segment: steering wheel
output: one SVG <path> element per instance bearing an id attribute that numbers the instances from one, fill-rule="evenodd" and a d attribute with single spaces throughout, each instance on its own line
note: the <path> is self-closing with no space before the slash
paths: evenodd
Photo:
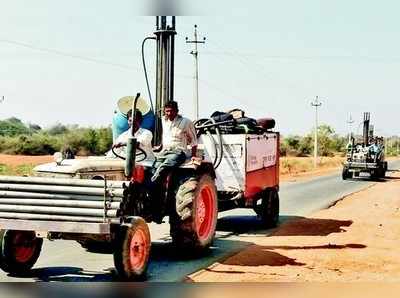
<path id="1" fill-rule="evenodd" d="M 138 147 L 136 149 L 136 154 L 135 159 L 136 157 L 136 162 L 140 162 L 146 159 L 147 158 L 147 154 L 146 153 L 142 148 Z M 126 160 L 126 157 L 122 156 L 118 154 L 113 150 L 116 148 L 111 148 L 112 153 L 117 157 L 123 160 Z M 138 156 L 141 159 L 137 160 Z M 126 144 L 125 144 L 120 147 L 125 146 L 126 146 Z M 138 151 L 140 152 L 137 152 Z"/>

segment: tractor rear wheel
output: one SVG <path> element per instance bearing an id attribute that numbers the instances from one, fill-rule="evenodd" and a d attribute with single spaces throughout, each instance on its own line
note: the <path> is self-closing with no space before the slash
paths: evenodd
<path id="1" fill-rule="evenodd" d="M 385 167 L 385 163 L 384 163 L 380 164 L 380 165 L 378 169 L 379 178 L 384 178 L 386 175 L 386 170 L 387 164 Z"/>
<path id="2" fill-rule="evenodd" d="M 121 225 L 118 233 L 117 231 L 114 255 L 114 264 L 118 275 L 124 280 L 144 280 L 145 278 L 150 252 L 151 242 L 149 229 L 145 221 L 140 217 L 133 217 L 132 221 L 128 224 Z"/>
<path id="3" fill-rule="evenodd" d="M 22 276 L 28 273 L 36 262 L 40 254 L 43 242 L 43 239 L 36 237 L 35 231 L 0 230 L 0 268 L 4 271 L 13 275 Z"/>
<path id="4" fill-rule="evenodd" d="M 209 174 L 204 174 L 198 177 L 185 177 L 184 182 L 178 186 L 176 194 L 176 212 L 170 216 L 171 234 L 172 240 L 174 244 L 180 251 L 190 253 L 200 253 L 206 250 L 211 245 L 214 238 L 216 228 L 218 212 L 218 204 L 217 193 L 214 180 Z"/>
<path id="5" fill-rule="evenodd" d="M 274 189 L 265 190 L 262 194 L 261 203 L 255 207 L 255 211 L 262 221 L 264 226 L 267 228 L 272 228 L 277 226 L 279 219 L 279 197 L 278 192 Z"/>

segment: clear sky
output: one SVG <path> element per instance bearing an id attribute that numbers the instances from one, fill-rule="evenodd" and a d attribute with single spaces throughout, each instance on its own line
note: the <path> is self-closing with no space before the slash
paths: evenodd
<path id="1" fill-rule="evenodd" d="M 193 84 L 194 61 L 190 53 L 191 45 L 185 43 L 185 37 L 193 38 L 193 25 L 197 23 L 200 37 L 206 36 L 206 43 L 199 46 L 199 68 L 200 116 L 209 116 L 213 111 L 241 108 L 251 117 L 274 117 L 282 134 L 302 134 L 310 131 L 314 124 L 314 111 L 310 104 L 317 94 L 323 102 L 319 112 L 320 122 L 329 124 L 340 134 L 347 134 L 349 113 L 354 120 L 353 128 L 356 132 L 364 111 L 371 111 L 371 121 L 380 135 L 400 134 L 399 116 L 400 44 L 399 32 L 400 28 L 400 2 L 384 0 L 380 1 L 318 1 L 312 0 L 282 1 L 198 1 L 196 5 L 177 6 L 177 17 L 175 98 L 179 101 L 182 113 L 193 118 Z M 140 92 L 147 98 L 147 91 L 141 61 L 141 42 L 147 36 L 152 36 L 155 28 L 155 12 L 150 7 L 140 8 L 137 1 L 100 1 L 0 0 L 0 99 L 4 94 L 5 98 L 0 104 L 0 119 L 14 116 L 24 121 L 46 126 L 56 123 L 102 126 L 110 124 L 117 99 Z M 154 78 L 155 44 L 147 43 L 146 56 L 151 78 Z M 155 92 L 154 79 L 151 80 L 153 96 Z"/>

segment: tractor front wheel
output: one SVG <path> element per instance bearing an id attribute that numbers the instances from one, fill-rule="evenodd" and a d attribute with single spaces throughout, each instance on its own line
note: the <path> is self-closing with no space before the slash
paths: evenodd
<path id="1" fill-rule="evenodd" d="M 43 239 L 36 237 L 35 231 L 0 230 L 0 268 L 6 272 L 18 276 L 26 275 L 31 269 L 36 262 L 40 254 L 43 242 Z"/>
<path id="2" fill-rule="evenodd" d="M 204 174 L 198 177 L 186 177 L 184 182 L 178 186 L 176 194 L 176 212 L 170 216 L 171 232 L 171 236 L 174 244 L 181 251 L 189 253 L 201 253 L 211 245 L 214 238 L 216 228 L 218 212 L 218 204 L 217 193 L 214 179 L 207 174 Z"/>
<path id="3" fill-rule="evenodd" d="M 149 229 L 145 221 L 140 217 L 133 217 L 131 223 L 121 225 L 118 232 L 117 231 L 114 255 L 114 262 L 117 273 L 123 280 L 131 280 L 135 281 L 144 279 L 146 274 L 150 252 L 151 242 Z"/>

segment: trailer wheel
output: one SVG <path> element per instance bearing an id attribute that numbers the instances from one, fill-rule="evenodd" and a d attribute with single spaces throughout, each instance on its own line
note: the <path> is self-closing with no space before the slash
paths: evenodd
<path id="1" fill-rule="evenodd" d="M 173 243 L 180 251 L 188 253 L 200 253 L 206 250 L 211 245 L 214 238 L 216 228 L 218 212 L 218 204 L 217 193 L 214 180 L 208 174 L 204 174 L 199 177 L 192 177 L 188 179 L 179 186 L 176 193 L 176 212 L 170 217 L 171 235 Z"/>
<path id="2" fill-rule="evenodd" d="M 36 262 L 40 254 L 43 242 L 43 239 L 37 238 L 34 231 L 0 230 L 0 268 L 4 271 L 13 275 L 22 276 L 27 274 Z"/>
<path id="3" fill-rule="evenodd" d="M 279 219 L 279 197 L 278 193 L 274 188 L 269 190 L 265 190 L 262 194 L 262 201 L 260 205 L 256 206 L 255 211 L 262 221 L 264 226 L 268 228 L 272 228 L 277 226 Z"/>
<path id="4" fill-rule="evenodd" d="M 387 165 L 384 164 L 386 163 L 382 163 L 378 169 L 379 178 L 384 178 L 386 175 L 386 171 Z"/>
<path id="5" fill-rule="evenodd" d="M 116 237 L 114 256 L 114 263 L 118 276 L 125 280 L 144 280 L 145 278 L 150 252 L 151 242 L 149 229 L 145 221 L 139 217 L 134 217 L 130 223 L 121 225 Z"/>

